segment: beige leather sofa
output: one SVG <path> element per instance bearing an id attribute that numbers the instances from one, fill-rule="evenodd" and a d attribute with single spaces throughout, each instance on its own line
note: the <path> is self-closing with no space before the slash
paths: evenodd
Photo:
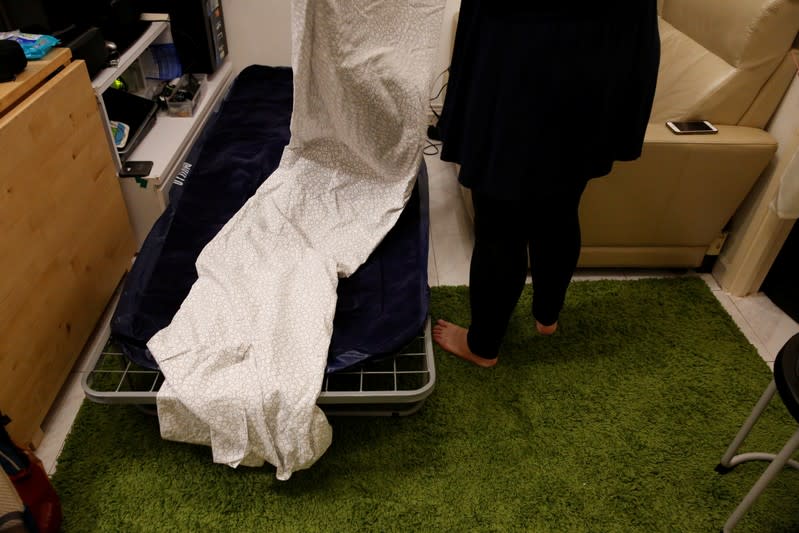
<path id="1" fill-rule="evenodd" d="M 726 225 L 776 151 L 776 142 L 764 129 L 797 71 L 789 51 L 799 31 L 799 0 L 660 0 L 662 54 L 657 93 L 642 156 L 638 161 L 616 164 L 610 176 L 591 181 L 580 206 L 583 243 L 580 267 L 697 267 L 717 247 Z M 720 129 L 716 135 L 674 135 L 665 126 L 666 120 L 707 119 Z M 471 199 L 465 194 L 467 209 L 471 210 Z"/>

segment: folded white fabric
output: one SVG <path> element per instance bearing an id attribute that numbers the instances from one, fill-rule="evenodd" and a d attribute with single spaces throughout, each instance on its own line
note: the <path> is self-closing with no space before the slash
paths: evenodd
<path id="1" fill-rule="evenodd" d="M 338 278 L 352 274 L 365 260 L 397 220 L 411 192 L 420 162 L 433 60 L 441 27 L 444 0 L 294 0 L 292 8 L 293 65 L 295 82 L 291 142 L 285 150 L 279 168 L 207 246 L 197 260 L 199 278 L 171 324 L 152 338 L 148 345 L 166 378 L 158 397 L 158 414 L 163 438 L 211 445 L 215 462 L 231 465 L 276 465 L 278 479 L 288 479 L 294 471 L 311 466 L 331 444 L 331 428 L 316 402 L 321 388 L 332 327 Z"/>

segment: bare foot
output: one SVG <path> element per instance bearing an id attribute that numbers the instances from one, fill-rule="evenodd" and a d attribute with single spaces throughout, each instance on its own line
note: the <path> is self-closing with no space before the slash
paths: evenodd
<path id="1" fill-rule="evenodd" d="M 556 330 L 558 325 L 557 321 L 551 325 L 546 326 L 537 321 L 536 322 L 536 327 L 538 332 L 543 335 L 548 336 L 554 334 Z"/>
<path id="2" fill-rule="evenodd" d="M 443 320 L 439 319 L 433 329 L 433 338 L 442 348 L 460 358 L 484 368 L 489 368 L 496 365 L 498 358 L 488 359 L 475 355 L 469 348 L 467 341 L 467 334 L 468 330 L 464 328 Z"/>

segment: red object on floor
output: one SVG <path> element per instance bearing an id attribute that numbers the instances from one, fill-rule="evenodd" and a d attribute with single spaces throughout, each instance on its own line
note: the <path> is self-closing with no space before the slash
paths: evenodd
<path id="1" fill-rule="evenodd" d="M 29 510 L 40 533 L 56 533 L 60 530 L 62 519 L 62 512 L 60 500 L 46 473 L 40 460 L 33 454 L 26 450 L 22 450 L 29 460 L 29 465 L 15 474 L 9 476 L 23 502 Z"/>
<path id="2" fill-rule="evenodd" d="M 0 466 L 11 481 L 25 507 L 26 522 L 30 526 L 35 526 L 39 533 L 56 533 L 60 531 L 62 520 L 62 512 L 60 500 L 39 458 L 30 451 L 17 445 L 11 438 L 5 427 L 11 420 L 0 412 Z"/>

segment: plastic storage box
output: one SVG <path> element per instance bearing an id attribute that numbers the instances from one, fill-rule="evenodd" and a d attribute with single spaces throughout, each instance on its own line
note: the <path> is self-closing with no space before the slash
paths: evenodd
<path id="1" fill-rule="evenodd" d="M 203 90 L 203 79 L 192 74 L 184 74 L 179 80 L 174 90 L 167 100 L 167 108 L 169 116 L 182 117 L 191 117 L 197 104 L 198 104 L 201 98 Z"/>

